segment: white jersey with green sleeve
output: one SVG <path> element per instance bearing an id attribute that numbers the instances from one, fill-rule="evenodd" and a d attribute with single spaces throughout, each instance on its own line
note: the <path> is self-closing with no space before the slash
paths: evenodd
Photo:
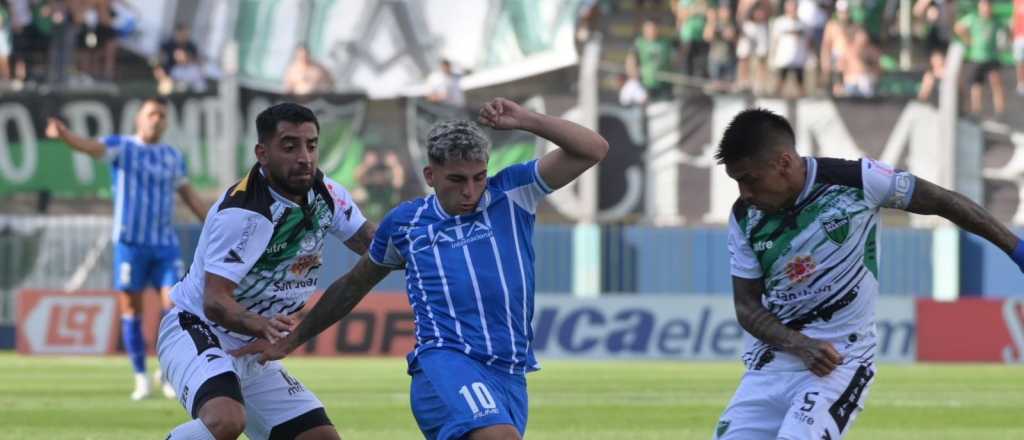
<path id="1" fill-rule="evenodd" d="M 875 320 L 875 304 L 879 289 L 877 239 L 880 207 L 903 209 L 909 204 L 916 182 L 913 175 L 869 159 L 855 161 L 809 157 L 805 159 L 807 177 L 803 189 L 793 207 L 776 213 L 767 214 L 740 200 L 735 203 L 730 217 L 728 245 L 731 257 L 732 276 L 748 279 L 763 279 L 764 289 L 762 304 L 785 325 L 810 337 L 831 342 L 844 357 L 844 362 L 871 363 L 876 343 Z M 799 371 L 807 368 L 800 359 L 754 338 L 749 338 L 743 360 L 749 370 Z"/>
<path id="2" fill-rule="evenodd" d="M 302 309 L 309 297 L 316 289 L 326 234 L 330 233 L 342 241 L 349 239 L 365 223 L 365 219 L 346 189 L 317 171 L 305 205 L 301 206 L 275 192 L 271 188 L 257 163 L 247 176 L 227 190 L 214 205 L 205 221 L 189 272 L 172 290 L 172 299 L 177 307 L 199 317 L 219 333 L 244 341 L 254 338 L 231 332 L 207 319 L 203 310 L 203 301 L 206 273 L 215 274 L 236 283 L 234 298 L 241 306 L 262 316 L 271 317 L 281 314 L 289 315 Z"/>

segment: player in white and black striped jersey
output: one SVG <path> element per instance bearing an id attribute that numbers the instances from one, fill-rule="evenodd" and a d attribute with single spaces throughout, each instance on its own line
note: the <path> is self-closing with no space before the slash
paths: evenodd
<path id="1" fill-rule="evenodd" d="M 964 196 L 939 187 L 912 174 L 869 159 L 851 160 L 803 157 L 796 153 L 794 131 L 784 118 L 766 110 L 754 109 L 741 112 L 725 131 L 716 156 L 739 186 L 740 194 L 729 220 L 729 245 L 737 319 L 751 336 L 743 360 L 748 369 L 717 425 L 715 439 L 841 439 L 863 407 L 875 373 L 875 305 L 878 294 L 880 268 L 877 247 L 880 208 L 895 208 L 918 214 L 939 215 L 1001 247 L 1024 269 L 1024 244 L 990 214 Z"/>

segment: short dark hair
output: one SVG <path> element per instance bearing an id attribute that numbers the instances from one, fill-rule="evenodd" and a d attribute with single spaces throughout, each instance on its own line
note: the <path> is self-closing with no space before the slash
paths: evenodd
<path id="1" fill-rule="evenodd" d="M 169 105 L 169 101 L 167 98 L 158 96 L 154 96 L 143 99 L 142 105 L 148 102 L 152 102 L 160 105 L 165 107 Z"/>
<path id="2" fill-rule="evenodd" d="M 285 102 L 271 106 L 259 113 L 256 119 L 258 141 L 262 143 L 273 137 L 277 130 L 278 123 L 284 121 L 299 124 L 307 122 L 311 122 L 316 126 L 318 133 L 320 128 L 318 121 L 314 113 L 306 107 L 292 102 Z"/>
<path id="3" fill-rule="evenodd" d="M 763 108 L 752 108 L 739 113 L 730 123 L 724 133 L 714 158 L 721 164 L 729 164 L 744 159 L 758 156 L 774 148 L 795 148 L 795 136 L 792 127 L 784 117 Z"/>

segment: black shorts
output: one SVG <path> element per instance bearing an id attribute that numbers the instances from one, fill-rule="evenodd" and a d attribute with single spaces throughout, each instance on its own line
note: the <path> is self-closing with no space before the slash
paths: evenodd
<path id="1" fill-rule="evenodd" d="M 988 73 L 999 70 L 1001 66 L 998 61 L 987 61 L 989 62 L 975 63 L 973 62 L 969 63 L 970 70 L 969 71 L 969 79 L 971 84 L 983 84 L 988 81 Z"/>

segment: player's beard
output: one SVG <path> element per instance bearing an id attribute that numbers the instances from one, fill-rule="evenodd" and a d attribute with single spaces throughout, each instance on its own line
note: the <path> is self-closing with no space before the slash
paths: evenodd
<path id="1" fill-rule="evenodd" d="M 271 171 L 270 173 L 274 181 L 281 190 L 292 196 L 303 196 L 309 191 L 312 186 L 315 175 L 315 170 L 310 172 L 310 177 L 308 181 L 304 183 L 297 176 L 303 173 L 297 172 L 286 172 L 278 173 Z"/>

